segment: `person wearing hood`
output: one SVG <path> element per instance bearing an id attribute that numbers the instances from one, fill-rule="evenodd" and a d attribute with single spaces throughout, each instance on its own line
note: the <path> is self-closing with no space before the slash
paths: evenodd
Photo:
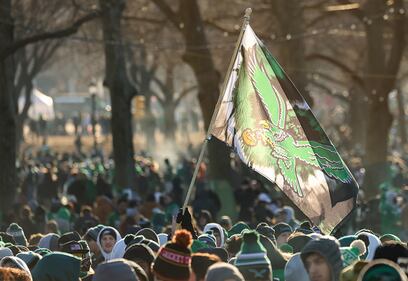
<path id="1" fill-rule="evenodd" d="M 7 256 L 9 257 L 5 257 L 0 260 L 0 267 L 5 267 L 16 268 L 24 271 L 28 274 L 29 274 L 31 281 L 32 279 L 30 270 L 25 262 L 20 258 L 13 256 Z"/>
<path id="2" fill-rule="evenodd" d="M 323 237 L 320 239 L 309 241 L 301 251 L 301 258 L 304 265 L 311 281 L 338 281 L 339 279 L 342 268 L 342 258 L 338 241 L 330 237 Z"/>
<path id="3" fill-rule="evenodd" d="M 228 264 L 223 262 L 219 262 L 210 266 L 207 271 L 205 278 L 205 281 L 227 281 L 225 280 L 232 281 L 243 281 L 245 280 L 238 268 L 230 264 Z"/>
<path id="4" fill-rule="evenodd" d="M 300 226 L 300 222 L 295 218 L 295 213 L 293 208 L 289 206 L 285 206 L 275 212 L 277 213 L 276 223 L 281 222 L 282 222 L 287 224 L 291 226 L 292 229 L 295 229 L 299 227 Z"/>
<path id="5" fill-rule="evenodd" d="M 369 232 L 363 231 L 364 232 L 360 232 L 356 233 L 358 239 L 362 240 L 365 244 L 367 249 L 367 251 L 361 258 L 366 260 L 369 261 L 373 260 L 375 253 L 376 249 L 381 245 L 381 242 L 379 238 L 373 234 Z"/>
<path id="6" fill-rule="evenodd" d="M 36 281 L 78 281 L 80 277 L 80 272 L 81 260 L 78 258 L 70 254 L 59 252 L 46 254 L 36 265 L 32 272 L 33 280 Z"/>
<path id="7" fill-rule="evenodd" d="M 225 238 L 226 236 L 223 228 L 217 223 L 208 223 L 204 228 L 203 232 L 206 233 L 210 231 L 212 231 L 212 234 L 215 236 L 216 240 L 216 246 L 219 247 L 223 247 L 225 242 Z"/>
<path id="8" fill-rule="evenodd" d="M 120 234 L 119 233 L 115 228 L 111 227 L 105 227 L 99 232 L 97 240 L 97 243 L 102 254 L 105 260 L 106 261 L 110 260 L 113 248 L 118 241 L 122 239 Z"/>
<path id="9" fill-rule="evenodd" d="M 149 280 L 152 281 L 154 280 L 153 275 L 152 268 L 151 266 L 155 258 L 155 255 L 153 251 L 147 246 L 143 244 L 134 244 L 127 248 L 123 257 L 124 259 L 132 261 L 142 267 L 142 268 L 145 272 Z"/>
<path id="10" fill-rule="evenodd" d="M 291 257 L 287 263 L 284 270 L 284 280 L 287 281 L 310 281 L 309 276 L 305 268 L 299 253 L 297 253 Z"/>

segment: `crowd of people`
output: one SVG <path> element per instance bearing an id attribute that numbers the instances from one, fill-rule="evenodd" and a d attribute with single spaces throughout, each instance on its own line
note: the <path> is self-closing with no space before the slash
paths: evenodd
<path id="1" fill-rule="evenodd" d="M 200 165 L 196 186 L 195 197 L 189 209 L 180 209 L 196 163 L 191 159 L 183 159 L 175 166 L 166 158 L 162 166 L 145 155 L 136 157 L 136 169 L 135 188 L 120 189 L 113 184 L 115 175 L 112 162 L 66 154 L 60 155 L 43 151 L 39 154 L 20 164 L 20 189 L 12 211 L 2 214 L 0 230 L 0 280 L 68 281 L 89 280 L 150 280 L 267 280 L 286 281 L 389 280 L 406 280 L 408 274 L 407 219 L 407 200 L 406 180 L 397 169 L 389 182 L 383 184 L 377 206 L 380 216 L 385 218 L 378 229 L 368 229 L 371 225 L 363 223 L 364 213 L 371 207 L 361 203 L 355 219 L 334 236 L 326 235 L 309 222 L 296 219 L 297 212 L 286 204 L 285 198 L 276 190 L 258 178 L 243 176 L 233 188 L 237 214 L 228 216 L 220 213 L 223 202 L 216 192 L 209 187 L 205 163 Z"/>

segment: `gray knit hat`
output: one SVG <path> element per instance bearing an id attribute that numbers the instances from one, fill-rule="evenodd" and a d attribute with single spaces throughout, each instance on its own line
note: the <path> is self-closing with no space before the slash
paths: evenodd
<path id="1" fill-rule="evenodd" d="M 205 280 L 208 281 L 219 281 L 230 280 L 241 281 L 245 281 L 244 277 L 242 275 L 238 269 L 234 266 L 233 265 L 222 262 L 218 262 L 210 266 L 206 274 Z"/>
<path id="2" fill-rule="evenodd" d="M 11 223 L 8 228 L 7 227 L 6 233 L 12 236 L 16 242 L 16 245 L 27 246 L 28 244 L 23 230 L 19 225 L 15 223 Z"/>
<path id="3" fill-rule="evenodd" d="M 329 264 L 331 268 L 333 279 L 335 281 L 339 280 L 341 269 L 342 271 L 343 263 L 342 258 L 340 250 L 340 246 L 339 242 L 335 239 L 330 237 L 323 237 L 316 240 L 312 240 L 307 243 L 301 252 L 301 259 L 305 265 L 306 258 L 311 254 L 315 253 L 320 255 L 326 259 Z"/>

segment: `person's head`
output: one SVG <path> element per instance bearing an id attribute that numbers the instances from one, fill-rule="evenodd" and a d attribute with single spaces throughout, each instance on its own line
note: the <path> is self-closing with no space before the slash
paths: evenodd
<path id="1" fill-rule="evenodd" d="M 116 259 L 101 263 L 97 268 L 92 280 L 95 281 L 105 281 L 109 280 L 124 281 L 138 281 L 139 279 L 137 274 L 134 268 L 133 262 L 122 259 Z"/>
<path id="2" fill-rule="evenodd" d="M 206 210 L 201 210 L 201 211 L 198 217 L 198 224 L 201 228 L 205 226 L 207 224 L 212 222 L 212 216 L 210 212 Z"/>
<path id="3" fill-rule="evenodd" d="M 155 259 L 155 255 L 153 251 L 146 245 L 142 244 L 134 244 L 127 248 L 126 249 L 123 258 L 134 262 L 140 265 L 150 279 L 152 276 L 151 265 Z"/>
<path id="4" fill-rule="evenodd" d="M 203 232 L 204 232 L 212 231 L 212 233 L 216 239 L 216 246 L 219 247 L 223 247 L 225 242 L 225 236 L 226 236 L 223 229 L 219 224 L 215 223 L 208 223 L 204 228 Z"/>
<path id="5" fill-rule="evenodd" d="M 239 270 L 233 265 L 222 262 L 217 262 L 209 267 L 207 271 L 207 273 L 205 277 L 205 281 L 243 281 L 245 280 L 243 276 Z"/>
<path id="6" fill-rule="evenodd" d="M 304 263 L 310 279 L 312 281 L 331 281 L 332 279 L 332 275 L 329 263 L 328 262 L 323 256 L 318 253 L 311 253 L 304 258 Z"/>
<path id="7" fill-rule="evenodd" d="M 91 261 L 90 250 L 86 241 L 82 240 L 78 241 L 71 241 L 62 245 L 60 249 L 60 251 L 68 253 L 73 255 L 81 259 L 81 278 L 82 278 L 88 275 L 90 271 L 92 263 Z"/>
<path id="8" fill-rule="evenodd" d="M 35 233 L 37 234 L 32 234 L 29 239 L 29 246 L 37 246 L 40 240 L 44 235 L 40 233 Z"/>
<path id="9" fill-rule="evenodd" d="M 342 269 L 343 263 L 340 250 L 340 246 L 337 240 L 327 237 L 322 237 L 322 238 L 314 240 L 309 241 L 301 251 L 301 258 L 304 265 L 311 281 L 339 281 L 340 273 Z"/>
<path id="10" fill-rule="evenodd" d="M 30 281 L 32 280 L 29 274 L 26 272 L 20 269 L 7 267 L 0 267 L 0 280 L 5 281 Z"/>
<path id="11" fill-rule="evenodd" d="M 111 255 L 112 250 L 117 241 L 118 241 L 122 238 L 121 237 L 119 233 L 115 228 L 111 227 L 105 227 L 100 231 L 98 235 L 97 242 L 103 256 L 104 256 L 105 260 L 109 260 Z"/>
<path id="12" fill-rule="evenodd" d="M 89 228 L 85 234 L 85 235 L 81 238 L 87 242 L 90 249 L 90 252 L 96 255 L 99 255 L 100 251 L 100 249 L 97 243 L 97 240 L 99 233 L 104 227 L 103 225 L 99 225 L 94 227 Z"/>
<path id="13" fill-rule="evenodd" d="M 204 280 L 206 274 L 209 267 L 214 264 L 221 261 L 219 257 L 215 255 L 206 253 L 196 253 L 192 255 L 191 266 L 192 266 L 192 270 L 195 276 L 195 281 L 200 281 Z"/>
<path id="14" fill-rule="evenodd" d="M 287 243 L 288 239 L 292 232 L 292 228 L 287 224 L 285 223 L 277 223 L 273 228 L 275 232 L 276 242 L 278 247 L 282 246 L 283 244 Z"/>
<path id="15" fill-rule="evenodd" d="M 119 214 L 125 214 L 126 212 L 126 210 L 128 206 L 128 200 L 126 198 L 122 198 L 118 200 L 117 205 L 117 209 Z"/>
<path id="16" fill-rule="evenodd" d="M 176 280 L 184 280 L 186 281 L 190 279 L 191 267 L 191 252 L 190 248 L 192 241 L 192 237 L 190 232 L 186 230 L 177 230 L 171 242 L 168 242 L 165 246 L 160 249 L 156 258 L 152 265 L 152 269 L 154 276 L 155 280 L 163 280 L 167 281 Z"/>
<path id="17" fill-rule="evenodd" d="M 239 270 L 242 274 L 246 280 L 251 281 L 272 281 L 272 270 L 270 261 L 267 256 L 267 252 L 266 250 L 260 241 L 259 234 L 255 231 L 248 231 L 243 234 L 241 249 L 237 254 L 234 264 Z"/>
<path id="18" fill-rule="evenodd" d="M 230 217 L 228 216 L 222 216 L 220 220 L 220 225 L 225 229 L 228 231 L 232 228 L 232 221 Z"/>
<path id="19" fill-rule="evenodd" d="M 55 233 L 55 234 L 59 233 L 58 224 L 55 220 L 51 220 L 47 222 L 46 227 L 46 234 L 51 233 Z"/>

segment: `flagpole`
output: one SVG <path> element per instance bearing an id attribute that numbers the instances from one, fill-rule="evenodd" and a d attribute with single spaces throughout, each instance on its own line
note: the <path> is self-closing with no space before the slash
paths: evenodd
<path id="1" fill-rule="evenodd" d="M 252 10 L 251 8 L 247 8 L 245 11 L 244 19 L 233 55 L 228 68 L 227 73 L 224 80 L 223 86 L 221 91 L 210 122 L 207 132 L 206 137 L 202 146 L 195 168 L 186 196 L 183 206 L 183 214 L 187 206 L 191 195 L 191 194 L 199 169 L 201 163 L 203 159 L 206 148 L 211 137 L 210 133 L 212 129 L 213 124 L 218 113 L 226 88 L 228 84 L 228 80 L 233 69 L 234 63 L 238 54 L 241 44 L 244 33 L 249 23 Z"/>

